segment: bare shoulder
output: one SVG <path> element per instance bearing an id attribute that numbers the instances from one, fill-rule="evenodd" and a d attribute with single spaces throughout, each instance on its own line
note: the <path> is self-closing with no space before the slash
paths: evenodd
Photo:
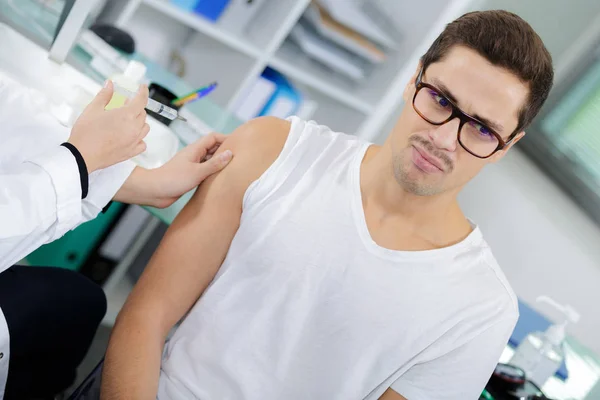
<path id="1" fill-rule="evenodd" d="M 186 207 L 186 212 L 195 215 L 213 206 L 215 210 L 235 209 L 241 212 L 241 206 L 244 193 L 252 182 L 258 179 L 271 165 L 278 157 L 286 142 L 291 125 L 288 121 L 272 117 L 261 117 L 244 123 L 228 136 L 218 150 L 215 156 L 227 150 L 231 150 L 233 154 L 233 159 L 223 170 L 211 176 L 202 183 Z"/>
<path id="2" fill-rule="evenodd" d="M 240 126 L 226 139 L 219 150 L 221 152 L 230 149 L 233 153 L 233 161 L 219 174 L 228 175 L 234 175 L 246 185 L 252 182 L 265 172 L 281 153 L 287 139 L 292 124 L 288 121 L 273 117 L 260 117 L 247 122 Z"/>
<path id="3" fill-rule="evenodd" d="M 224 149 L 231 149 L 236 157 L 261 156 L 268 158 L 263 161 L 274 161 L 281 151 L 287 139 L 291 124 L 289 121 L 280 119 L 275 117 L 261 117 L 246 122 L 234 131 L 223 144 Z M 254 162 L 262 162 L 255 159 Z"/>

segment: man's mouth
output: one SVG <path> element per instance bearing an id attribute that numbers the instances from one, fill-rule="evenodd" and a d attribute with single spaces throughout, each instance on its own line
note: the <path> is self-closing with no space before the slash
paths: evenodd
<path id="1" fill-rule="evenodd" d="M 435 157 L 429 154 L 424 150 L 412 145 L 412 156 L 413 162 L 418 168 L 424 172 L 429 173 L 433 173 L 446 172 L 441 161 Z"/>

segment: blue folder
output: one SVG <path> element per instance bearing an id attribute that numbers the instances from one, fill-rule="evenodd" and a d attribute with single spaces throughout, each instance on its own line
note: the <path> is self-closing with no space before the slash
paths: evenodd
<path id="1" fill-rule="evenodd" d="M 216 22 L 226 8 L 230 0 L 199 0 L 195 8 L 194 7 L 194 12 L 203 16 L 211 21 Z"/>

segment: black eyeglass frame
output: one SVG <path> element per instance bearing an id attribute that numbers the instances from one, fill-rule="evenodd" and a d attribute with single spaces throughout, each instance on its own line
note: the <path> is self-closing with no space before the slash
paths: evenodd
<path id="1" fill-rule="evenodd" d="M 475 157 L 482 159 L 486 159 L 510 145 L 516 136 L 516 133 L 511 134 L 508 140 L 504 140 L 500 135 L 481 121 L 464 112 L 453 102 L 444 95 L 444 92 L 434 86 L 422 81 L 422 77 L 424 73 L 424 69 L 422 68 L 417 77 L 415 83 L 415 95 L 414 93 L 412 104 L 415 111 L 419 116 L 432 125 L 440 126 L 445 124 L 456 118 L 458 118 L 460 122 L 457 132 L 457 139 L 462 148 Z M 483 126 L 498 139 L 498 145 L 488 156 L 481 156 L 476 154 L 467 148 L 461 141 L 461 134 L 462 128 L 466 123 L 472 121 Z M 418 92 L 424 88 L 428 88 L 444 96 L 444 97 L 452 107 L 452 112 L 448 118 L 441 122 L 436 122 L 429 119 L 419 111 L 415 104 Z"/>

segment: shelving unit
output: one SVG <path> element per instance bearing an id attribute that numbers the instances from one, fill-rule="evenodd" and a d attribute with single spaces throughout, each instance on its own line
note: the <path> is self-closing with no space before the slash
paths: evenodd
<path id="1" fill-rule="evenodd" d="M 165 56 L 175 49 L 185 56 L 187 67 L 183 77 L 193 85 L 200 85 L 216 80 L 220 82 L 220 88 L 212 97 L 215 102 L 230 109 L 267 66 L 277 69 L 306 92 L 307 96 L 319 101 L 319 109 L 315 116 L 327 116 L 327 122 L 333 129 L 351 131 L 368 140 L 379 137 L 384 126 L 400 103 L 404 86 L 414 72 L 420 56 L 448 22 L 465 12 L 476 8 L 481 0 L 431 0 L 427 2 L 400 2 L 396 0 L 362 0 L 376 2 L 396 24 L 401 36 L 393 38 L 398 42 L 397 48 L 388 55 L 388 60 L 374 69 L 364 81 L 357 83 L 346 79 L 304 55 L 287 37 L 312 0 L 268 0 L 243 32 L 220 21 L 214 23 L 174 5 L 167 0 L 127 0 L 119 3 L 121 7 L 115 12 L 117 25 L 133 34 L 141 52 L 151 52 L 157 62 L 169 63 Z"/>
<path id="2" fill-rule="evenodd" d="M 286 41 L 278 50 L 273 58 L 269 61 L 269 65 L 290 78 L 326 95 L 337 101 L 366 115 L 370 114 L 374 108 L 374 104 L 368 102 L 361 98 L 355 94 L 355 88 L 351 82 L 327 69 L 327 68 L 316 63 L 301 52 L 293 43 Z"/>
<path id="3" fill-rule="evenodd" d="M 171 18 L 180 22 L 196 31 L 214 39 L 235 50 L 250 57 L 258 58 L 264 53 L 255 44 L 241 35 L 233 33 L 226 29 L 199 16 L 184 10 L 164 0 L 142 0 L 143 4 L 156 10 Z"/>

